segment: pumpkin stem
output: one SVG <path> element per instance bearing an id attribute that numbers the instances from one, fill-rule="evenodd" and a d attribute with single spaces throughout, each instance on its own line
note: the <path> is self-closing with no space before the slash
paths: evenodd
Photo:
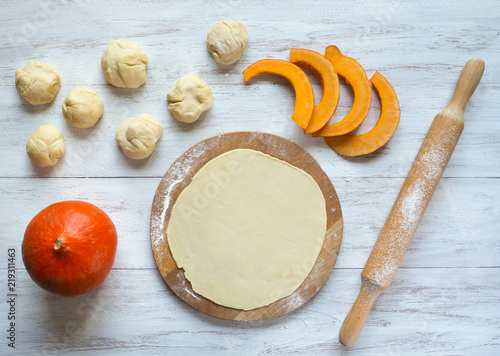
<path id="1" fill-rule="evenodd" d="M 60 249 L 62 245 L 61 237 L 60 236 L 55 240 L 54 247 L 56 251 Z"/>

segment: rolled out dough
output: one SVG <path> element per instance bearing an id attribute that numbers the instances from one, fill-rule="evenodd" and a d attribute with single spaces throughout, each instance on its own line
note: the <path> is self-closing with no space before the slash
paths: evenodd
<path id="1" fill-rule="evenodd" d="M 302 284 L 314 265 L 324 240 L 327 218 L 324 197 L 319 187 L 312 177 L 305 172 L 283 161 L 257 151 L 246 149 L 237 149 L 223 154 L 208 162 L 194 177 L 190 185 L 182 191 L 173 207 L 167 230 L 168 242 L 174 259 L 178 267 L 183 269 L 195 292 L 222 306 L 246 310 L 265 306 L 291 294 Z"/>

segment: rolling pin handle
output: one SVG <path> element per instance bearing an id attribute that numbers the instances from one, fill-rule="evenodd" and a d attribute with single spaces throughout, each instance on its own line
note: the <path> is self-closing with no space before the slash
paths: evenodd
<path id="1" fill-rule="evenodd" d="M 480 81 L 484 71 L 485 65 L 484 61 L 478 58 L 470 58 L 467 62 L 461 72 L 452 97 L 446 109 L 456 111 L 461 115 L 462 115 L 469 100 Z"/>
<path id="2" fill-rule="evenodd" d="M 372 306 L 378 296 L 382 293 L 384 289 L 363 278 L 359 294 L 351 309 L 345 319 L 339 333 L 339 341 L 345 346 L 350 346 L 354 344 L 359 336 L 363 328 Z"/>

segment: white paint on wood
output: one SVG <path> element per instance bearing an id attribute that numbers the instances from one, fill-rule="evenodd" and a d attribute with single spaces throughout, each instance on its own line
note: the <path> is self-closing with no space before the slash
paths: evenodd
<path id="1" fill-rule="evenodd" d="M 37 287 L 29 278 L 24 270 L 18 271 L 19 287 L 18 308 L 19 326 L 18 355 L 34 354 L 30 350 L 49 355 L 121 353 L 135 355 L 144 353 L 178 355 L 210 354 L 231 355 L 289 355 L 330 355 L 346 350 L 336 340 L 342 321 L 356 296 L 360 281 L 360 269 L 336 269 L 327 284 L 313 299 L 297 310 L 280 318 L 259 322 L 235 322 L 212 318 L 193 309 L 179 299 L 169 290 L 156 269 L 113 270 L 102 286 L 89 294 L 72 298 L 61 298 L 50 294 Z M 380 296 L 369 316 L 362 335 L 356 344 L 349 349 L 354 355 L 461 354 L 489 354 L 500 346 L 498 339 L 498 303 L 499 285 L 495 281 L 498 269 L 470 268 L 446 269 L 439 268 L 405 269 L 400 270 L 390 290 Z"/>
<path id="2" fill-rule="evenodd" d="M 0 49 L 0 294 L 6 295 L 6 249 L 17 247 L 18 287 L 18 346 L 14 351 L 6 346 L 7 303 L 0 303 L 0 354 L 167 354 L 178 355 L 203 354 L 243 355 L 268 354 L 340 354 L 346 351 L 337 341 L 338 330 L 359 289 L 359 275 L 433 118 L 448 103 L 462 65 L 473 55 L 486 60 L 485 74 L 465 112 L 465 130 L 391 287 L 378 299 L 357 344 L 348 350 L 354 355 L 445 354 L 494 354 L 499 347 L 498 228 L 500 185 L 500 132 L 499 113 L 500 75 L 498 68 L 500 14 L 497 0 L 436 2 L 430 1 L 214 1 L 115 1 L 108 3 L 64 0 L 36 2 L 22 0 L 2 3 Z M 303 308 L 282 318 L 260 323 L 236 323 L 214 319 L 199 313 L 183 303 L 168 289 L 155 267 L 149 243 L 149 215 L 155 188 L 170 164 L 188 148 L 211 135 L 236 130 L 257 130 L 278 134 L 302 146 L 315 157 L 332 180 L 341 201 L 344 219 L 344 236 L 337 265 L 325 288 Z M 240 72 L 260 58 L 288 58 L 289 47 L 302 47 L 320 51 L 332 43 L 361 63 L 369 76 L 378 70 L 393 83 L 402 107 L 401 124 L 392 140 L 382 150 L 363 158 L 344 159 L 329 149 L 320 138 L 306 137 L 291 120 L 294 92 L 280 77 L 257 78 L 246 85 Z M 26 225 L 37 212 L 52 202 L 70 199 L 83 199 L 102 207 L 116 223 L 120 241 L 115 265 L 104 285 L 93 293 L 75 298 L 60 298 L 44 292 L 29 279 L 21 263 L 20 246 Z M 119 89 L 105 83 L 99 64 L 102 53 L 111 40 L 125 38 L 140 45 L 149 56 L 147 85 L 135 90 Z M 213 88 L 214 105 L 206 115 L 192 126 L 176 122 L 167 110 L 165 95 L 181 75 L 198 74 Z M 164 124 L 164 134 L 153 156 L 139 163 L 125 158 L 114 141 L 115 128 L 126 118 L 145 112 L 155 115 Z M 62 89 L 53 104 L 35 108 L 20 99 L 14 87 L 14 70 L 32 60 L 48 62 L 62 74 Z M 214 63 L 205 47 L 206 32 L 215 22 L 229 17 L 245 22 L 251 39 L 241 60 L 228 68 Z M 62 118 L 61 105 L 68 92 L 75 87 L 89 87 L 97 91 L 105 103 L 105 115 L 95 128 L 83 130 L 70 127 Z M 62 130 L 67 144 L 67 154 L 53 170 L 33 167 L 25 153 L 26 138 L 42 124 L 53 124 Z M 348 112 L 353 96 L 344 84 L 335 121 Z M 377 119 L 379 106 L 375 99 L 368 119 L 357 132 L 367 132 Z M 321 91 L 317 80 L 311 77 L 318 100 Z"/>

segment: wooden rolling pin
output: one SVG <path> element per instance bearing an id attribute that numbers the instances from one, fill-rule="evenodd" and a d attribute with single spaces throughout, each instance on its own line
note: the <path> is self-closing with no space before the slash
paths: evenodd
<path id="1" fill-rule="evenodd" d="M 481 78 L 484 70 L 484 62 L 478 58 L 472 58 L 467 62 L 460 75 L 451 100 L 447 107 L 434 118 L 415 160 L 361 274 L 362 282 L 360 293 L 343 323 L 339 335 L 339 341 L 346 346 L 351 346 L 356 341 L 362 330 L 370 310 L 376 298 L 389 287 L 420 222 L 464 128 L 463 114 L 466 106 Z"/>

